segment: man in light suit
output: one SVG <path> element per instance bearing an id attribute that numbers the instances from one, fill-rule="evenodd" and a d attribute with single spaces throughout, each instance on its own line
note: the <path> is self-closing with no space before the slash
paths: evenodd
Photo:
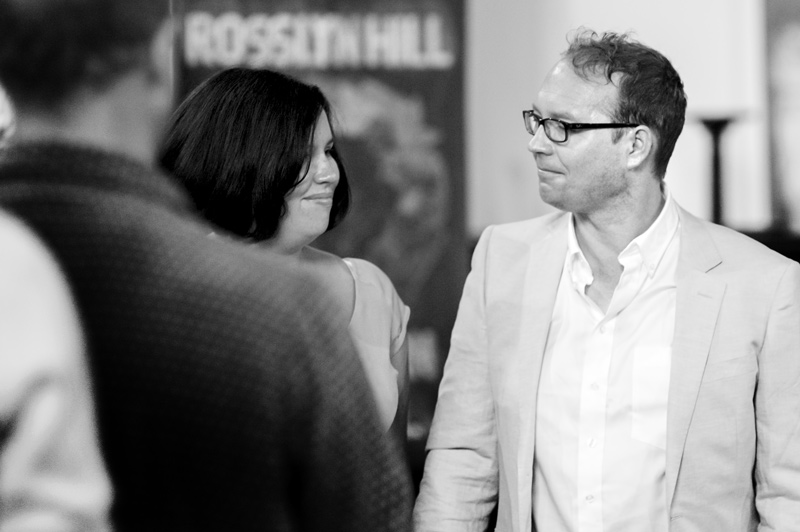
<path id="1" fill-rule="evenodd" d="M 580 31 L 545 80 L 532 110 L 523 112 L 543 200 L 565 212 L 487 229 L 478 242 L 460 305 L 430 436 L 425 469 L 415 511 L 416 531 L 481 531 L 496 507 L 497 530 L 553 532 L 727 532 L 800 530 L 800 266 L 737 232 L 698 219 L 678 206 L 663 183 L 666 167 L 684 122 L 686 99 L 680 78 L 664 55 L 622 35 Z"/>

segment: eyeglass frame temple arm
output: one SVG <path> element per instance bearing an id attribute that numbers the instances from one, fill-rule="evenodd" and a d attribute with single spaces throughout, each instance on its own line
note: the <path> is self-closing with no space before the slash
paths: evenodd
<path id="1" fill-rule="evenodd" d="M 599 123 L 595 124 L 589 123 L 572 123 L 553 118 L 540 117 L 538 121 L 541 123 L 546 120 L 555 121 L 561 124 L 566 130 L 585 129 L 604 129 L 626 127 L 637 127 L 641 124 L 623 123 Z M 536 116 L 533 110 L 522 110 L 523 118 L 527 124 L 530 116 Z"/>

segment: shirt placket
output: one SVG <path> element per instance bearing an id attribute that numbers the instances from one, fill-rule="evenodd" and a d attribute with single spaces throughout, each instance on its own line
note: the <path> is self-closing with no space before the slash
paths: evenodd
<path id="1" fill-rule="evenodd" d="M 602 514 L 602 485 L 606 411 L 609 368 L 611 361 L 614 331 L 616 320 L 603 318 L 592 331 L 587 341 L 587 354 L 583 368 L 579 413 L 578 472 L 578 532 L 603 532 Z"/>
<path id="2" fill-rule="evenodd" d="M 619 314 L 630 304 L 641 289 L 647 274 L 640 253 L 636 252 L 625 260 L 624 269 L 605 316 L 594 303 L 590 304 L 599 320 L 588 336 L 581 383 L 578 454 L 578 532 L 603 532 L 603 468 L 606 437 L 607 399 L 609 372 L 613 354 L 614 334 Z M 589 303 L 587 296 L 583 295 L 585 301 Z"/>

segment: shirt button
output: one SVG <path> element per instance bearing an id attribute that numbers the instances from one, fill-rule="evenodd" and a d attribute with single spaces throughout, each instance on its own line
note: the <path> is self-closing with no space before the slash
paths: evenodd
<path id="1" fill-rule="evenodd" d="M 591 448 L 595 448 L 597 445 L 597 440 L 594 438 L 590 438 L 588 442 L 589 447 Z"/>
<path id="2" fill-rule="evenodd" d="M 592 383 L 590 386 L 591 390 L 595 391 L 599 390 L 599 385 L 596 383 Z"/>
<path id="3" fill-rule="evenodd" d="M 605 327 L 603 324 L 601 327 L 600 325 L 599 332 L 602 334 L 606 333 L 605 332 Z"/>
<path id="4" fill-rule="evenodd" d="M 588 495 L 585 498 L 587 502 L 592 502 L 594 499 L 593 495 Z"/>

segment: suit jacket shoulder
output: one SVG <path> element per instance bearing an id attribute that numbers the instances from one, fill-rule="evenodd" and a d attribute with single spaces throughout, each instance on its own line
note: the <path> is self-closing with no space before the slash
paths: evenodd
<path id="1" fill-rule="evenodd" d="M 777 268 L 783 270 L 794 261 L 769 248 L 763 244 L 748 236 L 735 230 L 699 218 L 681 208 L 680 215 L 683 226 L 682 233 L 682 247 L 687 258 L 699 260 L 718 261 L 720 271 L 737 271 L 746 272 L 753 271 L 763 273 L 765 269 Z"/>
<path id="2" fill-rule="evenodd" d="M 491 233 L 493 238 L 499 238 L 530 243 L 534 243 L 538 240 L 553 233 L 566 224 L 568 217 L 568 213 L 559 211 L 541 216 L 520 221 L 494 225 L 488 227 L 483 234 Z"/>

